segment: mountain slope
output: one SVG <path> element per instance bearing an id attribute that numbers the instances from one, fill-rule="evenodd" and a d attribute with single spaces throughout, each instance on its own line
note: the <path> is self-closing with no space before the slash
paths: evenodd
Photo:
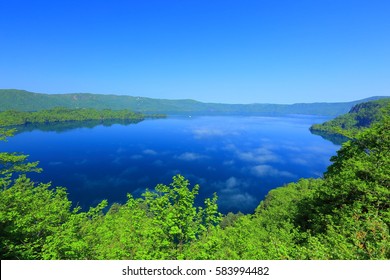
<path id="1" fill-rule="evenodd" d="M 85 93 L 59 94 L 49 94 L 35 93 L 22 90 L 8 89 L 0 89 L 0 111 L 10 110 L 27 111 L 34 111 L 56 107 L 77 108 L 114 109 L 112 110 L 127 109 L 137 112 L 146 113 L 181 114 L 252 114 L 256 115 L 261 114 L 273 115 L 288 114 L 303 114 L 336 116 L 348 112 L 352 106 L 367 100 L 383 98 L 381 97 L 372 97 L 368 99 L 350 102 L 332 103 L 302 103 L 289 105 L 273 104 L 233 104 L 203 103 L 198 101 L 186 99 L 182 100 L 155 99 L 151 98 L 117 95 L 109 95 Z"/>
<path id="2" fill-rule="evenodd" d="M 322 124 L 315 124 L 310 128 L 311 132 L 318 134 L 327 134 L 340 135 L 345 136 L 349 138 L 353 138 L 359 132 L 371 126 L 371 124 L 381 121 L 385 115 L 390 115 L 390 98 L 386 98 L 378 100 L 372 101 L 357 104 L 346 114 L 339 116 L 332 120 L 326 122 Z"/>

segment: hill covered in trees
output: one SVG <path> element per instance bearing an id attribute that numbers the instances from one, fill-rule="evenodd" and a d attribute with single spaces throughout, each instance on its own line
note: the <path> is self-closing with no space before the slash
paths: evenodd
<path id="1" fill-rule="evenodd" d="M 337 155 L 331 158 L 332 163 L 321 179 L 304 179 L 270 191 L 266 198 L 251 215 L 233 214 L 222 216 L 218 211 L 217 194 L 205 200 L 203 207 L 195 207 L 194 202 L 200 186 L 192 186 L 182 175 L 176 175 L 170 185 L 157 185 L 154 191 L 146 191 L 142 198 L 136 199 L 129 194 L 126 204 L 114 204 L 107 210 L 107 200 L 84 213 L 78 208 L 72 209 L 65 188 L 54 188 L 48 183 L 37 183 L 28 178 L 28 172 L 41 172 L 37 162 L 29 163 L 26 155 L 15 153 L 0 153 L 0 249 L 1 259 L 390 259 L 390 117 L 385 115 L 380 121 L 374 123 L 342 146 Z M 10 136 L 12 132 L 2 129 L 0 133 L 0 140 Z"/>
<path id="2" fill-rule="evenodd" d="M 326 136 L 326 134 L 335 135 L 341 135 L 349 138 L 353 138 L 355 136 L 361 131 L 371 126 L 371 124 L 378 122 L 384 119 L 385 117 L 390 115 L 390 98 L 385 98 L 379 100 L 371 101 L 357 104 L 346 114 L 344 114 L 322 124 L 315 124 L 311 126 L 310 130 L 314 133 Z"/>
<path id="3" fill-rule="evenodd" d="M 71 109 L 58 107 L 56 108 L 32 112 L 18 111 L 14 111 L 12 110 L 0 112 L 0 127 L 11 126 L 15 126 L 35 124 L 49 124 L 76 121 L 97 121 L 101 122 L 117 120 L 120 121 L 137 122 L 141 121 L 146 117 L 165 117 L 162 115 L 146 115 L 126 110 L 118 110 L 114 111 L 109 109 L 102 110 L 92 109 Z"/>
<path id="4" fill-rule="evenodd" d="M 120 95 L 108 95 L 84 93 L 58 94 L 49 94 L 35 93 L 22 90 L 6 89 L 0 89 L 0 111 L 12 110 L 23 111 L 36 111 L 50 109 L 56 107 L 73 108 L 71 109 L 82 108 L 107 109 L 116 110 L 128 109 L 134 112 L 157 114 L 183 114 L 187 115 L 202 114 L 234 114 L 275 115 L 296 114 L 323 115 L 336 116 L 348 112 L 352 106 L 365 101 L 362 100 L 350 102 L 332 103 L 299 103 L 290 105 L 272 104 L 230 104 L 204 103 L 193 100 L 177 100 L 157 99 Z M 372 97 L 364 100 L 380 99 L 382 97 Z"/>

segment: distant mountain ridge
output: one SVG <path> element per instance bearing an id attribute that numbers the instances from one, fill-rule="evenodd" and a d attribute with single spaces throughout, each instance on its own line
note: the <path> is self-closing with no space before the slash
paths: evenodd
<path id="1" fill-rule="evenodd" d="M 335 116 L 346 113 L 356 104 L 372 100 L 380 99 L 385 97 L 376 96 L 361 100 L 349 102 L 327 103 L 300 103 L 288 105 L 282 104 L 237 104 L 205 103 L 189 99 L 176 100 L 162 99 L 157 99 L 122 95 L 82 93 L 56 94 L 52 94 L 36 93 L 23 90 L 9 89 L 0 89 L 0 111 L 12 110 L 23 111 L 36 111 L 44 109 L 50 109 L 55 107 L 109 109 L 115 110 L 128 109 L 136 112 L 158 114 L 197 115 L 212 115 L 235 114 L 260 115 L 278 115 L 293 114 L 324 115 Z"/>

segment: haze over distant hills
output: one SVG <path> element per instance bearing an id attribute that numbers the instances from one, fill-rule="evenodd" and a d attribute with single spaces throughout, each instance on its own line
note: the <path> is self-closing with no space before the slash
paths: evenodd
<path id="1" fill-rule="evenodd" d="M 113 110 L 128 109 L 136 112 L 147 113 L 156 113 L 185 115 L 189 114 L 194 115 L 246 114 L 259 115 L 274 115 L 295 114 L 324 115 L 335 116 L 346 113 L 355 105 L 362 102 L 384 98 L 384 97 L 377 96 L 355 101 L 348 102 L 328 103 L 300 103 L 288 105 L 283 104 L 237 104 L 205 103 L 188 99 L 178 100 L 158 99 L 120 95 L 112 95 L 84 93 L 54 94 L 50 94 L 36 93 L 23 90 L 9 89 L 0 89 L 0 111 L 10 110 L 27 111 L 34 111 L 56 107 L 79 108 L 113 109 Z"/>

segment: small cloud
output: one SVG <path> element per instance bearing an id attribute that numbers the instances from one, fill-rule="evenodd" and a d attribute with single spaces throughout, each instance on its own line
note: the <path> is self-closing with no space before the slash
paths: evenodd
<path id="1" fill-rule="evenodd" d="M 292 158 L 291 161 L 292 162 L 296 164 L 302 165 L 306 166 L 310 164 L 311 163 L 307 160 L 302 158 Z"/>
<path id="2" fill-rule="evenodd" d="M 294 177 L 296 176 L 291 173 L 286 171 L 281 171 L 268 165 L 258 165 L 251 168 L 251 171 L 253 175 L 261 177 L 267 176 L 278 177 Z"/>
<path id="3" fill-rule="evenodd" d="M 234 165 L 235 161 L 234 163 L 234 160 L 226 160 L 228 161 L 224 161 L 223 164 L 223 165 L 230 166 Z"/>
<path id="4" fill-rule="evenodd" d="M 193 131 L 194 134 L 196 138 L 212 137 L 217 136 L 223 136 L 227 133 L 223 131 L 218 129 L 214 129 L 200 128 L 202 129 L 197 129 Z"/>
<path id="5" fill-rule="evenodd" d="M 152 156 L 157 155 L 157 152 L 151 149 L 147 149 L 143 151 L 143 154 L 148 155 L 154 155 Z"/>
<path id="6" fill-rule="evenodd" d="M 227 144 L 223 147 L 222 148 L 222 149 L 227 151 L 234 152 L 238 151 L 238 149 L 234 144 L 230 143 L 228 144 Z"/>
<path id="7" fill-rule="evenodd" d="M 125 149 L 121 147 L 119 147 L 116 151 L 116 153 L 122 153 L 126 152 L 126 149 Z"/>
<path id="8" fill-rule="evenodd" d="M 280 160 L 278 156 L 270 150 L 266 148 L 262 147 L 263 148 L 259 148 L 252 151 L 244 152 L 240 151 L 236 151 L 238 158 L 244 161 L 255 162 L 259 163 L 274 162 L 280 162 Z"/>
<path id="9" fill-rule="evenodd" d="M 237 178 L 233 177 L 229 177 L 231 178 L 227 179 L 226 183 L 226 187 L 232 189 L 230 188 L 234 188 L 238 186 L 239 184 L 239 180 L 238 182 Z"/>
<path id="10" fill-rule="evenodd" d="M 218 203 L 221 208 L 230 209 L 234 211 L 238 210 L 246 212 L 246 211 L 250 211 L 255 208 L 258 203 L 259 203 L 257 198 L 256 198 L 252 195 L 246 192 L 242 193 L 222 193 L 219 197 Z"/>
<path id="11" fill-rule="evenodd" d="M 223 209 L 231 211 L 250 211 L 254 209 L 258 203 L 258 199 L 254 196 L 245 191 L 249 186 L 254 185 L 246 179 L 241 179 L 233 176 L 224 181 L 211 182 L 211 187 L 217 191 L 218 199 L 218 205 Z"/>
<path id="12" fill-rule="evenodd" d="M 193 161 L 207 158 L 207 156 L 195 153 L 187 152 L 175 157 L 177 158 L 177 159 L 185 161 Z"/>
<path id="13" fill-rule="evenodd" d="M 214 189 L 218 189 L 218 193 L 230 194 L 235 193 L 241 193 L 243 189 L 249 188 L 247 187 L 251 185 L 246 179 L 240 179 L 233 176 L 229 178 L 225 181 L 218 181 L 213 183 L 212 185 Z"/>
<path id="14" fill-rule="evenodd" d="M 302 150 L 302 148 L 297 146 L 293 144 L 285 144 L 281 146 L 281 148 L 294 152 L 301 152 Z"/>

